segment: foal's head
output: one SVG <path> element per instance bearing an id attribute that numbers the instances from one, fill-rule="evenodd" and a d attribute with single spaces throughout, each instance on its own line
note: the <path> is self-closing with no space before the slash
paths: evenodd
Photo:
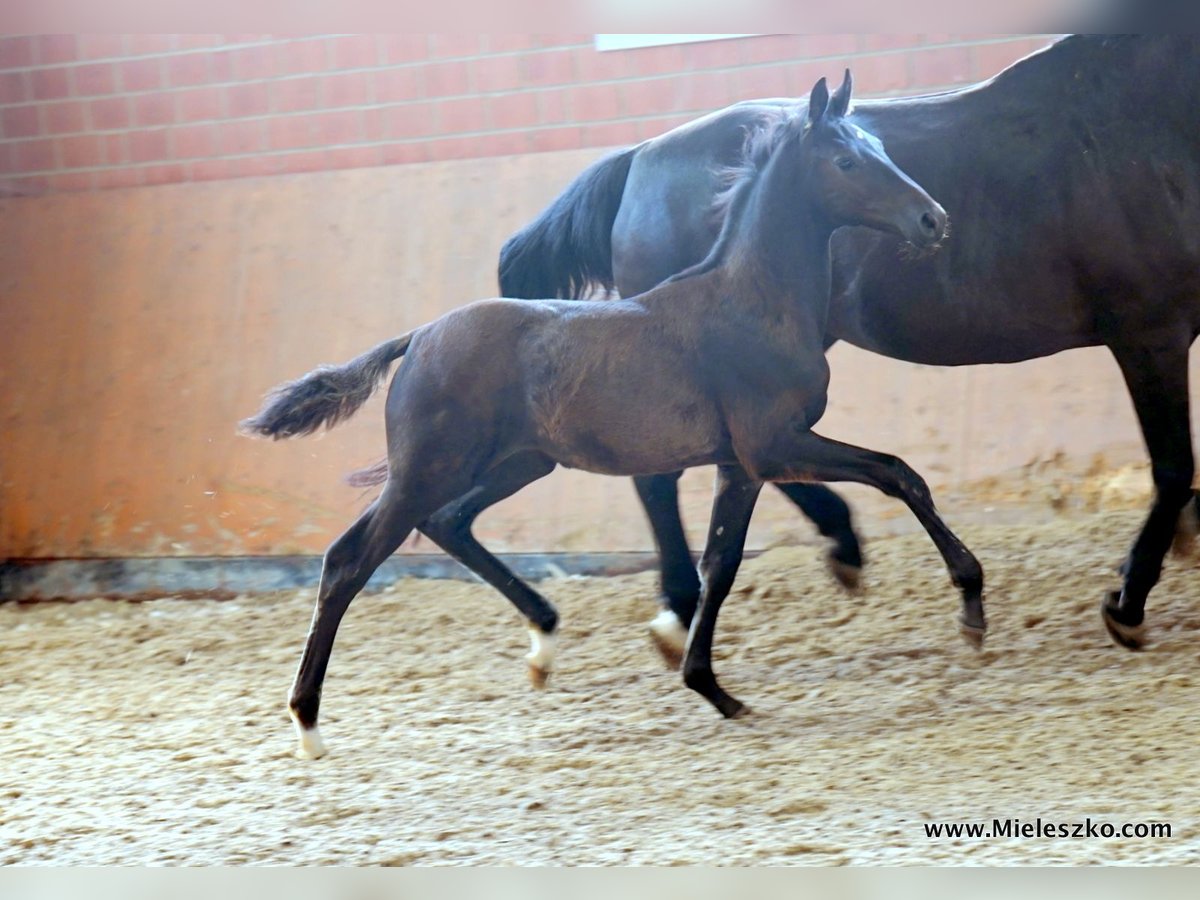
<path id="1" fill-rule="evenodd" d="M 852 88 L 852 77 L 847 69 L 842 85 L 830 97 L 824 78 L 817 82 L 811 93 L 807 113 L 797 136 L 802 151 L 794 157 L 800 167 L 797 188 L 808 200 L 816 216 L 830 226 L 860 225 L 894 233 L 918 247 L 931 247 L 946 236 L 947 216 L 943 208 L 889 159 L 880 140 L 846 119 Z"/>

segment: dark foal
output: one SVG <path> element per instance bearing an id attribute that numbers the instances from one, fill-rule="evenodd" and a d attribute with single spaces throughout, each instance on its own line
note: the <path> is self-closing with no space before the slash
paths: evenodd
<path id="1" fill-rule="evenodd" d="M 903 261 L 894 237 L 854 228 L 839 232 L 832 241 L 833 275 L 826 344 L 842 340 L 884 355 L 927 365 L 1007 364 L 1085 346 L 1107 346 L 1124 376 L 1151 460 L 1156 495 L 1122 569 L 1124 585 L 1103 597 L 1102 618 L 1113 640 L 1131 649 L 1143 646 L 1145 605 L 1173 539 L 1185 546 L 1196 533 L 1198 504 L 1192 490 L 1194 463 L 1189 417 L 1188 355 L 1200 328 L 1200 89 L 1200 37 L 1193 34 L 1094 35 L 1068 36 L 979 85 L 936 95 L 857 102 L 848 119 L 883 140 L 896 163 L 939 199 L 953 215 L 955 236 L 940 254 Z M 744 131 L 767 110 L 803 110 L 798 98 L 741 102 L 602 160 L 577 177 L 546 210 L 505 244 L 500 261 L 500 292 L 511 297 L 584 297 L 595 287 L 639 294 L 707 256 L 721 226 L 712 213 L 713 198 L 723 186 L 718 172 L 740 156 Z M 636 479 L 663 558 L 663 603 L 687 625 L 701 591 L 680 523 L 674 475 L 653 475 Z M 847 506 L 823 484 L 780 486 L 834 541 L 833 558 L 842 572 L 861 561 Z"/>
<path id="2" fill-rule="evenodd" d="M 754 142 L 746 172 L 732 192 L 725 230 L 709 258 L 692 270 L 639 297 L 604 304 L 486 299 L 464 307 L 339 367 L 325 367 L 281 388 L 243 428 L 251 433 L 279 438 L 309 433 L 352 414 L 385 377 L 393 360 L 407 358 L 392 379 L 386 405 L 388 448 L 387 479 L 379 498 L 327 551 L 312 625 L 289 701 L 303 756 L 319 756 L 324 750 L 316 727 L 321 688 L 339 620 L 374 570 L 418 526 L 507 595 L 529 620 L 534 642 L 529 664 L 541 678 L 551 668 L 556 615 L 551 605 L 514 576 L 455 522 L 475 494 L 501 481 L 513 490 L 550 472 L 556 463 L 617 476 L 669 471 L 706 463 L 720 466 L 712 530 L 702 566 L 706 583 L 684 662 L 684 681 L 730 718 L 745 708 L 720 688 L 711 668 L 711 644 L 717 613 L 738 569 L 753 504 L 762 481 L 849 480 L 872 485 L 906 502 L 937 544 L 962 595 L 964 627 L 983 634 L 982 573 L 976 560 L 940 520 L 922 478 L 897 458 L 826 439 L 810 430 L 824 412 L 828 374 L 822 346 L 830 277 L 829 238 L 837 226 L 859 225 L 888 230 L 919 246 L 934 246 L 945 234 L 945 213 L 928 195 L 890 162 L 879 141 L 844 119 L 850 95 L 850 74 L 832 99 L 823 80 L 815 87 L 805 116 L 782 116 Z"/>

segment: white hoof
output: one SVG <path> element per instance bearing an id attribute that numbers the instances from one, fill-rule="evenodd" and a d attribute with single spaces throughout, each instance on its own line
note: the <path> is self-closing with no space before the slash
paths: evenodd
<path id="1" fill-rule="evenodd" d="M 677 668 L 684 655 L 688 639 L 688 632 L 674 612 L 669 609 L 663 609 L 650 623 L 651 636 L 660 652 L 671 666 Z"/>
<path id="2" fill-rule="evenodd" d="M 307 728 L 302 725 L 293 713 L 289 711 L 296 729 L 299 742 L 295 755 L 301 759 L 318 759 L 325 755 L 327 751 L 317 725 Z"/>
<path id="3" fill-rule="evenodd" d="M 535 627 L 530 627 L 529 631 L 531 643 L 531 651 L 524 657 L 528 664 L 531 683 L 536 688 L 543 688 L 552 670 L 556 654 L 556 634 L 546 633 Z"/>

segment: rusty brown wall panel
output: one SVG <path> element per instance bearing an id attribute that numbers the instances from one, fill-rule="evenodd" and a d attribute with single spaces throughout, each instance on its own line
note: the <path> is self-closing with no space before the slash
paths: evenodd
<path id="1" fill-rule="evenodd" d="M 270 444 L 235 436 L 236 420 L 254 411 L 264 390 L 324 362 L 338 362 L 471 299 L 493 294 L 496 254 L 505 236 L 529 218 L 597 154 L 576 152 L 0 201 L 0 410 L 5 432 L 0 454 L 0 557 L 280 554 L 321 551 L 367 501 L 339 480 L 347 470 L 375 459 L 383 447 L 379 398 L 351 422 L 322 437 Z M 902 365 L 847 348 L 834 349 L 832 402 L 822 432 L 900 453 L 942 487 L 991 474 L 1058 451 L 1081 456 L 1101 450 L 1136 459 L 1140 441 L 1114 366 L 1101 350 L 1078 352 L 1019 366 L 942 370 Z M 651 544 L 628 481 L 559 471 L 483 517 L 479 534 L 495 550 L 646 550 Z M 750 542 L 759 546 L 809 529 L 768 491 Z M 684 480 L 688 525 L 699 534 L 706 520 L 710 472 L 700 470 Z M 871 509 L 897 514 L 892 501 L 871 501 Z"/>

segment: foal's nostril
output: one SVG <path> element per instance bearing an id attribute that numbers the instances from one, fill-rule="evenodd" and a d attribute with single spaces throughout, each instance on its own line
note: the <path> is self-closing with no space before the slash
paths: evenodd
<path id="1" fill-rule="evenodd" d="M 930 237 L 936 237 L 940 232 L 940 224 L 935 216 L 929 212 L 925 212 L 921 217 L 920 221 L 921 227 L 925 234 Z"/>

